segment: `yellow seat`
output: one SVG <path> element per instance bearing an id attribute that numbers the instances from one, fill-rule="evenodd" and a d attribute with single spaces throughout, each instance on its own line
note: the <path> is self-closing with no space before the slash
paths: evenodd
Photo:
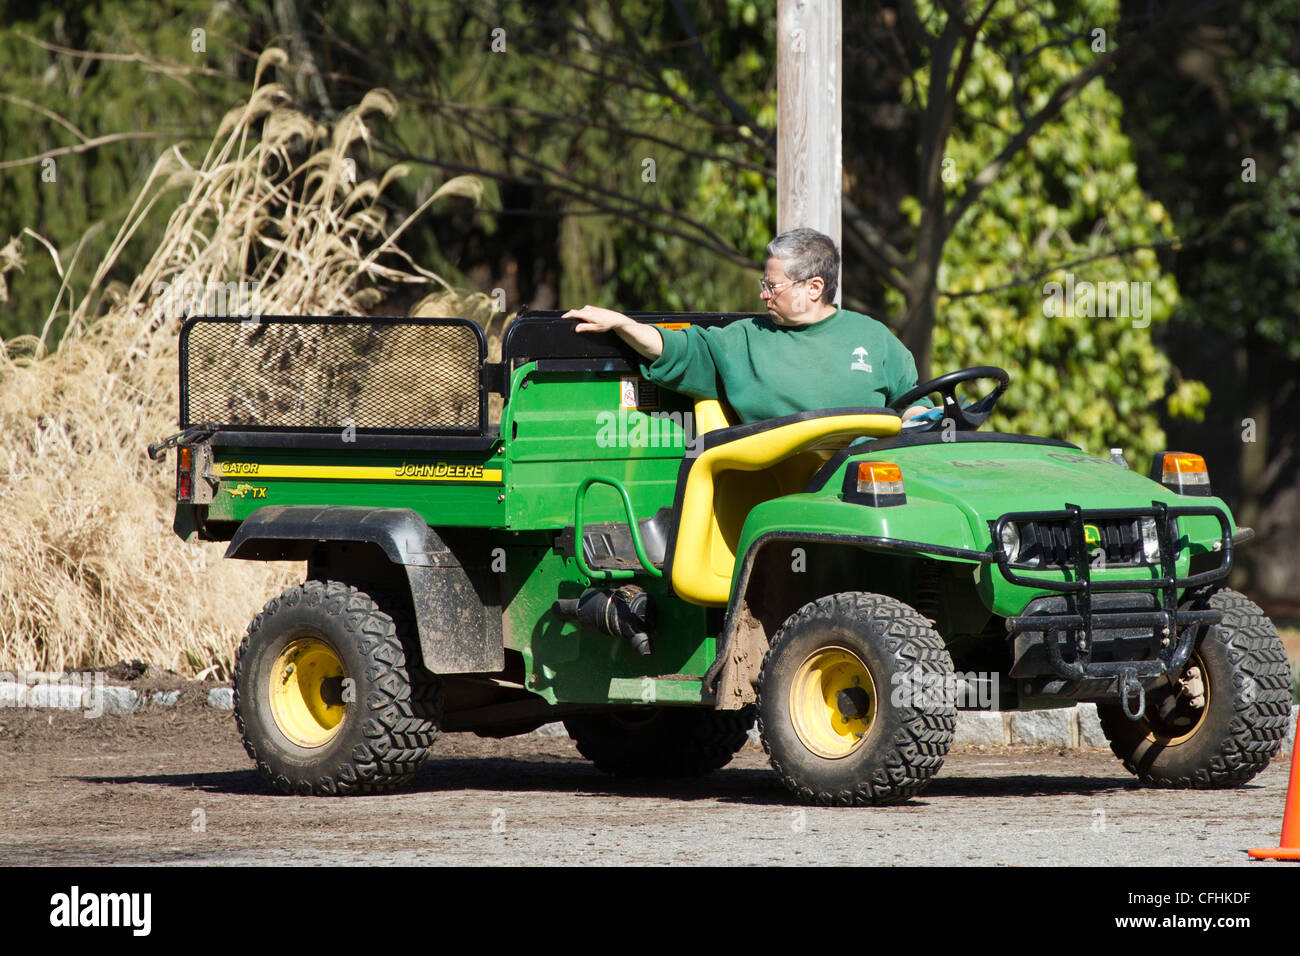
<path id="1" fill-rule="evenodd" d="M 899 433 L 902 420 L 893 412 L 862 412 L 842 409 L 772 420 L 734 428 L 735 437 L 724 434 L 730 427 L 720 402 L 705 398 L 695 402 L 696 429 L 704 448 L 697 458 L 682 465 L 688 469 L 671 556 L 671 583 L 674 591 L 686 601 L 705 606 L 727 606 L 742 523 L 756 504 L 776 497 L 802 491 L 813 474 L 833 454 L 862 436 L 888 437 Z"/>

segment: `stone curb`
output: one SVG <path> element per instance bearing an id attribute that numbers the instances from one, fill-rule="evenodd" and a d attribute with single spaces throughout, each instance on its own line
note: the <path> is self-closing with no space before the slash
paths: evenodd
<path id="1" fill-rule="evenodd" d="M 1085 703 L 1070 708 L 1005 712 L 959 711 L 953 744 L 957 746 L 1048 746 L 1071 749 L 1082 748 L 1108 749 L 1109 745 L 1102 731 L 1094 704 Z M 1290 753 L 1294 747 L 1300 707 L 1293 705 L 1282 752 Z M 532 733 L 539 736 L 567 736 L 563 723 L 545 724 Z M 752 728 L 749 735 L 755 746 L 762 746 L 756 728 Z"/>
<path id="2" fill-rule="evenodd" d="M 1108 744 L 1101 729 L 1094 704 L 1086 703 L 1071 708 L 1006 712 L 986 711 L 959 711 L 953 744 L 959 746 L 992 746 L 1025 745 L 1067 748 L 1106 748 Z M 103 714 L 122 716 L 147 707 L 171 707 L 179 702 L 183 691 L 153 692 L 146 697 L 132 688 L 109 685 L 85 687 L 73 683 L 28 684 L 0 681 L 0 709 L 12 707 L 49 708 L 70 711 L 85 711 L 88 718 Z M 233 690 L 228 687 L 214 687 L 207 690 L 206 705 L 221 710 L 233 710 Z M 562 722 L 551 722 L 533 731 L 533 736 L 568 737 Z M 1294 748 L 1299 707 L 1293 706 L 1283 750 L 1288 753 Z M 749 735 L 756 745 L 760 742 L 755 728 Z M 93 701 L 96 694 L 102 695 L 100 704 Z"/>
<path id="3" fill-rule="evenodd" d="M 88 718 L 106 715 L 123 716 L 138 710 L 142 705 L 142 698 L 139 693 L 129 688 L 108 685 L 84 686 L 74 683 L 41 683 L 32 685 L 5 681 L 0 683 L 0 708 L 18 707 L 58 709 L 68 711 L 85 711 Z M 171 692 L 176 695 L 169 703 L 175 703 L 179 698 L 179 692 Z M 155 698 L 170 697 L 170 694 L 154 694 Z"/>
<path id="4" fill-rule="evenodd" d="M 1006 712 L 959 711 L 954 745 L 1027 745 L 1069 748 L 1105 748 L 1109 746 L 1101 727 L 1095 704 L 1083 703 L 1071 708 Z M 1282 750 L 1289 753 L 1294 749 L 1300 707 L 1293 705 L 1289 723 Z"/>

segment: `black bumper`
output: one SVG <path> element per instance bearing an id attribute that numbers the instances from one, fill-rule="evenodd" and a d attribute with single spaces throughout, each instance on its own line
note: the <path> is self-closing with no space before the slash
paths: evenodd
<path id="1" fill-rule="evenodd" d="M 1070 504 L 1062 511 L 1008 513 L 991 522 L 996 566 L 1009 583 L 1060 593 L 1031 603 L 1024 614 L 1006 619 L 1006 630 L 1012 635 L 1041 635 L 1046 665 L 1054 675 L 1071 680 L 1121 679 L 1128 682 L 1178 673 L 1189 660 L 1199 628 L 1220 623 L 1223 613 L 1206 608 L 1178 608 L 1178 592 L 1224 579 L 1232 569 L 1234 541 L 1230 521 L 1221 508 L 1206 506 L 1172 507 L 1154 500 L 1150 507 L 1088 510 Z M 1093 580 L 1085 538 L 1084 524 L 1150 518 L 1156 522 L 1160 559 L 1159 576 Z M 1050 569 L 1064 573 L 1066 580 L 1042 579 L 1017 572 L 1000 545 L 1004 527 L 1013 521 L 1018 524 L 1065 522 L 1068 528 L 1069 556 L 1064 566 Z M 1217 518 L 1221 529 L 1219 566 L 1180 578 L 1176 574 L 1176 559 L 1179 550 L 1178 517 L 1209 516 Z M 1025 641 L 1018 641 L 1021 659 L 1025 657 Z M 1032 663 L 1017 661 L 1023 672 Z"/>

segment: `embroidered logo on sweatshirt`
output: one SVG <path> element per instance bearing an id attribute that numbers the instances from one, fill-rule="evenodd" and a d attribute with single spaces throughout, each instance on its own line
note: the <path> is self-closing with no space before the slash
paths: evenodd
<path id="1" fill-rule="evenodd" d="M 873 371 L 872 366 L 865 361 L 868 355 L 867 350 L 860 346 L 853 351 L 854 361 L 851 365 L 851 370 L 861 370 L 869 372 Z"/>

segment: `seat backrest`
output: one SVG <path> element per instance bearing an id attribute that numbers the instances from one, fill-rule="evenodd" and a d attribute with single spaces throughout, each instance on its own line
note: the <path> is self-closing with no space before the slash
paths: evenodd
<path id="1" fill-rule="evenodd" d="M 696 435 L 701 436 L 707 433 L 727 428 L 739 423 L 735 413 L 718 399 L 697 398 L 694 405 L 695 427 Z"/>
<path id="2" fill-rule="evenodd" d="M 802 490 L 817 469 L 837 451 L 863 436 L 882 437 L 898 434 L 901 424 L 898 414 L 888 409 L 828 409 L 743 425 L 720 428 L 707 426 L 726 419 L 719 402 L 713 409 L 696 402 L 696 423 L 703 447 L 697 458 L 684 461 L 685 483 L 679 482 L 678 519 L 670 549 L 668 570 L 673 590 L 686 601 L 707 606 L 724 606 L 728 603 L 737 547 L 745 520 L 755 504 Z"/>

